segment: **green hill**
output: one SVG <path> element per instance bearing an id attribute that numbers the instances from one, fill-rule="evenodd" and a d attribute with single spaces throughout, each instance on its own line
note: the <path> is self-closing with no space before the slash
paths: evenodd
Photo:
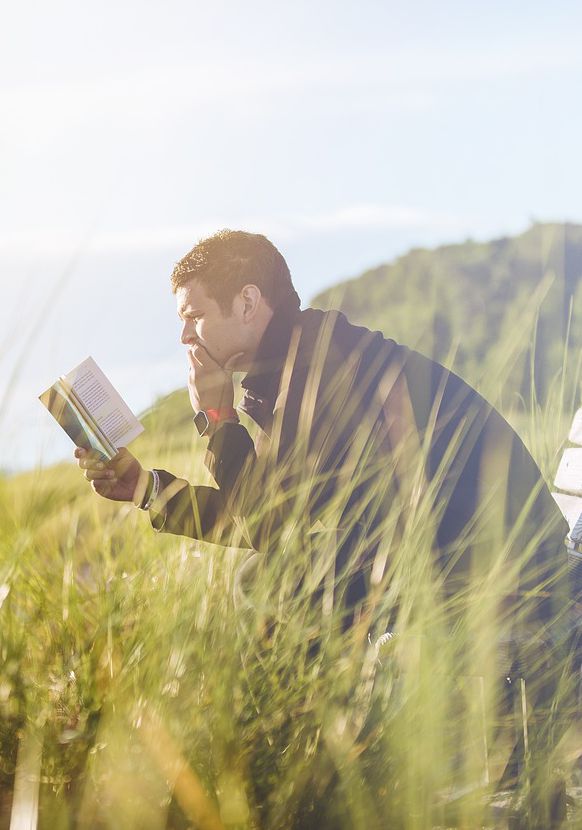
<path id="1" fill-rule="evenodd" d="M 512 389 L 529 399 L 530 391 L 530 346 L 535 331 L 535 376 L 537 397 L 545 399 L 553 379 L 560 373 L 563 360 L 571 305 L 574 313 L 569 336 L 569 353 L 577 355 L 582 344 L 581 306 L 582 300 L 582 224 L 535 224 L 521 235 L 484 242 L 467 241 L 433 249 L 414 249 L 390 263 L 384 264 L 315 297 L 312 304 L 320 308 L 339 307 L 353 321 L 384 332 L 386 336 L 411 346 L 453 367 L 472 383 L 482 387 L 485 359 L 498 352 L 498 362 L 502 362 L 504 353 L 512 363 L 510 375 L 504 378 Z"/>

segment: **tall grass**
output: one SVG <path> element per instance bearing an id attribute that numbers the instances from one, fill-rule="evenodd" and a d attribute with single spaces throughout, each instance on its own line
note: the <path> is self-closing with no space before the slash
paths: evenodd
<path id="1" fill-rule="evenodd" d="M 342 629 L 342 578 L 324 580 L 323 601 L 313 603 L 313 589 L 331 569 L 335 537 L 320 531 L 308 547 L 303 533 L 282 533 L 275 556 L 259 559 L 253 580 L 240 587 L 241 566 L 251 553 L 153 533 L 145 516 L 129 506 L 97 500 L 72 464 L 0 482 L 0 716 L 2 820 L 8 827 L 19 747 L 31 734 L 42 749 L 39 797 L 40 828 L 325 828 L 412 828 L 497 826 L 501 820 L 493 796 L 508 785 L 501 775 L 506 767 L 519 778 L 506 803 L 546 806 L 555 778 L 569 779 L 575 759 L 562 737 L 572 723 L 571 676 L 567 659 L 547 659 L 548 631 L 532 634 L 533 679 L 525 688 L 516 675 L 508 686 L 501 651 L 534 597 L 508 611 L 504 602 L 515 576 L 506 536 L 487 557 L 488 566 L 456 595 L 448 595 L 433 559 L 435 482 L 419 496 L 405 490 L 387 508 L 379 554 L 375 563 L 367 612 L 346 633 Z M 162 409 L 151 415 L 149 434 L 134 450 L 146 466 L 162 466 L 202 482 L 202 450 L 181 431 L 175 407 L 165 424 Z M 520 422 L 545 471 L 550 474 L 572 412 L 574 379 L 557 380 L 544 407 L 535 400 Z M 504 350 L 501 344 L 483 376 L 500 381 Z M 525 744 L 511 764 L 511 750 L 523 740 L 523 707 L 533 708 Z M 287 515 L 288 530 L 301 524 L 300 491 Z M 482 529 L 477 522 L 459 546 L 480 545 Z M 517 359 L 526 351 L 510 342 L 504 351 Z M 521 566 L 532 554 L 536 541 L 514 561 Z M 551 684 L 541 705 L 540 680 Z M 271 510 L 277 497 L 274 489 L 264 499 Z"/>

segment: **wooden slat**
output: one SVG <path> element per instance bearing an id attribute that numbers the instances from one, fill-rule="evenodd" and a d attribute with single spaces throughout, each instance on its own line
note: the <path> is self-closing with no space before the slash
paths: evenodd
<path id="1" fill-rule="evenodd" d="M 552 495 L 568 524 L 571 531 L 582 512 L 582 499 L 581 497 L 565 493 L 553 492 Z"/>
<path id="2" fill-rule="evenodd" d="M 20 738 L 17 758 L 10 826 L 10 830 L 36 830 L 38 821 L 38 808 L 42 750 L 42 746 L 35 728 L 30 725 Z"/>
<path id="3" fill-rule="evenodd" d="M 577 410 L 574 417 L 568 438 L 570 442 L 578 445 L 582 445 L 582 408 Z"/>
<path id="4" fill-rule="evenodd" d="M 554 482 L 554 486 L 569 493 L 578 495 L 582 495 L 582 448 L 570 448 L 565 450 L 562 456 Z"/>

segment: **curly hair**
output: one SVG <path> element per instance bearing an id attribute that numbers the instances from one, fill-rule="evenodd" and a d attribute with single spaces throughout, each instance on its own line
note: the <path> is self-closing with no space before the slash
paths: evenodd
<path id="1" fill-rule="evenodd" d="M 216 300 L 224 313 L 231 312 L 234 296 L 247 284 L 257 285 L 269 306 L 274 309 L 284 303 L 300 306 L 300 300 L 294 288 L 287 263 L 276 247 L 263 235 L 225 229 L 209 237 L 201 240 L 176 264 L 171 276 L 171 284 L 173 292 L 194 278 L 203 286 L 209 296 Z"/>

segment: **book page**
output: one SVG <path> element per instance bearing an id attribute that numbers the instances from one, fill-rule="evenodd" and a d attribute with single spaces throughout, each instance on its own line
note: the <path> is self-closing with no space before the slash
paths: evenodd
<path id="1" fill-rule="evenodd" d="M 89 357 L 73 370 L 62 377 L 62 381 L 66 386 L 81 403 L 106 437 L 116 448 L 124 447 L 140 434 L 144 428 L 93 359 Z"/>

